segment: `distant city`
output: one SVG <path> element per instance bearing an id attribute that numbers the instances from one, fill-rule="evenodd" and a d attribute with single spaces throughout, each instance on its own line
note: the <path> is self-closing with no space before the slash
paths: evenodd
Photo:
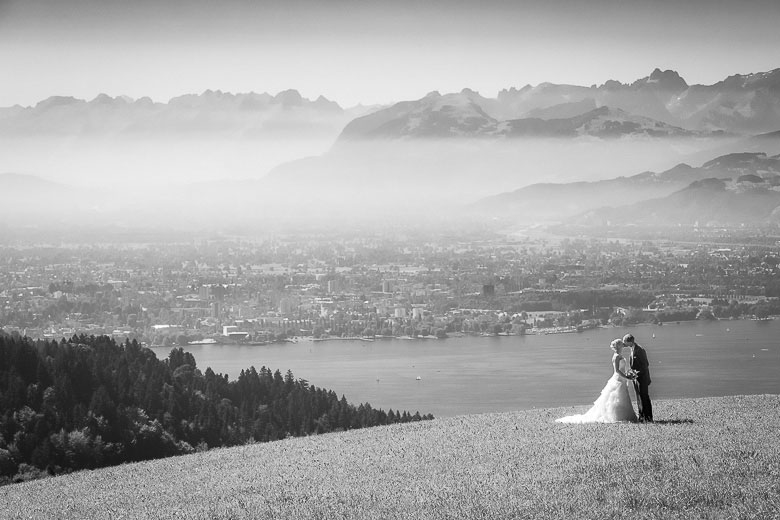
<path id="1" fill-rule="evenodd" d="M 59 340 L 77 334 L 108 335 L 120 342 L 130 339 L 147 346 L 184 346 L 194 343 L 261 343 L 342 338 L 371 341 L 382 337 L 437 339 L 466 334 L 499 335 L 561 333 L 602 326 L 649 322 L 660 323 L 694 319 L 743 318 L 764 319 L 777 312 L 780 293 L 780 243 L 774 240 L 694 241 L 566 238 L 543 234 L 507 236 L 487 231 L 445 235 L 430 233 L 377 233 L 367 238 L 292 235 L 260 240 L 231 238 L 128 245 L 39 246 L 0 246 L 3 265 L 0 275 L 0 326 L 6 334 Z"/>

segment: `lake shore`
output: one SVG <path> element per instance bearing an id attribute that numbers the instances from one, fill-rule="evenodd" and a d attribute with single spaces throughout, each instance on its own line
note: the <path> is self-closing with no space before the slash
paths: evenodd
<path id="1" fill-rule="evenodd" d="M 214 450 L 186 456 L 82 472 L 0 488 L 0 517 L 9 519 L 200 518 L 379 518 L 394 519 L 417 518 L 556 518 L 598 519 L 609 518 L 777 518 L 779 514 L 780 432 L 780 395 L 661 400 L 656 403 L 656 424 L 555 424 L 558 417 L 582 410 L 581 406 L 471 415 Z M 630 437 L 632 449 L 625 449 Z"/>
<path id="2" fill-rule="evenodd" d="M 263 345 L 275 343 L 280 344 L 294 342 L 361 341 L 402 340 L 445 340 L 451 338 L 474 337 L 502 337 L 523 336 L 580 333 L 597 329 L 625 329 L 635 327 L 661 327 L 665 325 L 646 322 L 627 325 L 614 325 L 610 324 L 604 325 L 580 327 L 569 326 L 563 327 L 532 327 L 521 333 L 507 332 L 494 333 L 484 332 L 459 332 L 447 333 L 446 336 L 424 335 L 411 336 L 405 335 L 394 336 L 377 334 L 372 336 L 326 336 L 322 337 L 302 336 L 294 336 L 286 339 L 273 342 L 229 342 L 221 343 L 217 340 L 190 342 L 189 345 L 202 344 L 236 344 Z M 779 316 L 770 316 L 762 319 L 750 317 L 745 317 L 733 319 L 716 319 L 708 321 L 773 321 Z M 695 322 L 700 320 L 677 320 L 666 325 Z M 154 345 L 153 348 L 158 348 L 162 345 Z"/>

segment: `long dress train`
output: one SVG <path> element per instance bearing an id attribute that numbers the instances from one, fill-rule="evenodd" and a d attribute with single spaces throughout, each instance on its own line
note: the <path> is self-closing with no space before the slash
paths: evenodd
<path id="1" fill-rule="evenodd" d="M 583 414 L 573 415 L 556 419 L 556 422 L 569 423 L 592 423 L 637 422 L 637 417 L 627 387 L 628 380 L 615 371 L 609 379 L 591 408 Z M 620 362 L 625 363 L 621 358 Z"/>

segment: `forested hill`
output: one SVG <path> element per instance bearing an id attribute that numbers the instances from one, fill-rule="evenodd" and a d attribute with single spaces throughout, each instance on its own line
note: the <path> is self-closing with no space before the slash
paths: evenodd
<path id="1" fill-rule="evenodd" d="M 242 371 L 235 382 L 207 368 L 204 374 L 196 366 L 194 357 L 181 349 L 172 350 L 166 360 L 159 360 L 152 351 L 133 342 L 118 344 L 108 337 L 76 336 L 66 341 L 38 341 L 6 335 L 0 331 L 0 484 L 53 474 L 188 453 L 210 448 L 401 422 L 417 421 L 434 417 L 416 413 L 375 410 L 368 404 L 352 405 L 332 391 L 311 386 L 307 381 L 263 367 L 258 371 L 253 367 Z"/>

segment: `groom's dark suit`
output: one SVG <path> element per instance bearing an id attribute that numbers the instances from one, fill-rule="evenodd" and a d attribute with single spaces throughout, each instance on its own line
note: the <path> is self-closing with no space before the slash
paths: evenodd
<path id="1" fill-rule="evenodd" d="M 630 368 L 638 372 L 638 375 L 634 382 L 635 389 L 638 397 L 637 401 L 639 421 L 648 421 L 652 422 L 653 418 L 651 401 L 649 395 L 649 386 L 651 383 L 649 368 L 649 363 L 646 352 L 640 345 L 634 343 L 630 359 Z"/>

